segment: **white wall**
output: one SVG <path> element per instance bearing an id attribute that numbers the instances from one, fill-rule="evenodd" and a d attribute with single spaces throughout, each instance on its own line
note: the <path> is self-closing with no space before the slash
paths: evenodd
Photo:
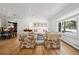
<path id="1" fill-rule="evenodd" d="M 2 27 L 6 28 L 6 17 L 4 16 L 0 16 L 0 27 Z"/>
<path id="2" fill-rule="evenodd" d="M 1 26 L 1 17 L 0 19 L 0 28 Z"/>
<path id="3" fill-rule="evenodd" d="M 78 40 L 79 38 L 79 15 L 78 18 L 78 27 L 77 25 L 78 29 L 77 27 L 78 33 L 77 32 L 78 35 Z"/>
<path id="4" fill-rule="evenodd" d="M 62 15 L 62 16 L 59 17 L 61 18 L 55 19 L 54 20 L 52 16 L 49 20 L 48 18 L 49 27 L 49 31 L 58 32 L 58 22 L 59 22 L 64 19 L 65 20 L 67 18 L 72 16 L 72 18 L 74 14 L 75 15 L 79 13 L 79 8 L 72 10 L 70 13 Z"/>
<path id="5" fill-rule="evenodd" d="M 48 28 L 49 32 L 58 32 L 58 25 L 57 20 L 52 18 L 53 19 L 48 20 Z"/>
<path id="6" fill-rule="evenodd" d="M 64 34 L 69 36 L 70 37 L 77 39 L 79 39 L 79 17 L 78 19 L 79 13 L 79 8 L 77 9 L 76 9 L 65 15 L 58 19 L 57 18 L 58 22 L 63 21 L 69 19 L 71 19 L 75 17 L 75 18 L 77 21 L 77 34 L 66 33 L 68 34 L 64 33 Z"/>
<path id="7" fill-rule="evenodd" d="M 44 19 L 34 17 L 30 16 L 29 17 L 25 17 L 21 19 L 18 20 L 18 33 L 20 33 L 26 28 L 33 25 L 34 22 L 39 22 L 44 23 L 48 23 L 48 21 Z"/>

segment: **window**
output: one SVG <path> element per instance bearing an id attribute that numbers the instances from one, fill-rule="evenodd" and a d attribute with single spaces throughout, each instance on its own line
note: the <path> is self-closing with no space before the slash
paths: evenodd
<path id="1" fill-rule="evenodd" d="M 61 31 L 66 32 L 76 32 L 77 30 L 77 21 L 76 17 L 74 18 L 72 18 L 62 21 L 62 26 L 63 30 Z"/>

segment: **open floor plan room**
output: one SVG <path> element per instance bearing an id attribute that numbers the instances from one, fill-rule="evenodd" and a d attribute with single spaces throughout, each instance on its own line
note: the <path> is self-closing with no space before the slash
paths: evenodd
<path id="1" fill-rule="evenodd" d="M 0 55 L 79 55 L 79 4 L 77 3 L 0 3 Z"/>

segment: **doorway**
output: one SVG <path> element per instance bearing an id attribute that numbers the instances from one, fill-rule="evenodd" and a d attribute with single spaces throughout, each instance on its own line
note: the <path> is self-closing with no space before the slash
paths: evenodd
<path id="1" fill-rule="evenodd" d="M 59 22 L 58 27 L 58 31 L 61 32 L 61 22 Z"/>
<path id="2" fill-rule="evenodd" d="M 17 35 L 17 22 L 9 22 L 11 21 L 7 22 L 13 25 L 13 36 L 16 37 Z"/>

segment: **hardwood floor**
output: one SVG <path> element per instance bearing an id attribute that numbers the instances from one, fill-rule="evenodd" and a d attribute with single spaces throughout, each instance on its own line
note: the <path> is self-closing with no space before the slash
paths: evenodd
<path id="1" fill-rule="evenodd" d="M 59 55 L 58 54 L 57 50 L 56 52 L 55 49 L 51 50 L 46 50 L 43 45 L 39 45 L 38 47 L 37 45 L 35 49 L 22 49 L 18 50 L 20 49 L 16 50 L 18 51 L 17 54 L 20 55 L 53 55 L 51 54 L 55 55 Z M 13 53 L 12 52 L 12 54 L 13 54 Z M 14 54 L 15 54 L 15 53 L 14 52 Z"/>
<path id="2" fill-rule="evenodd" d="M 60 54 L 65 55 L 79 55 L 79 50 L 76 49 L 67 44 L 63 42 L 61 42 L 61 49 Z"/>
<path id="3" fill-rule="evenodd" d="M 58 49 L 47 49 L 43 46 L 45 45 L 35 45 L 37 46 L 33 49 L 25 49 L 27 48 L 23 49 L 20 49 L 19 46 L 19 42 L 17 38 L 13 38 L 15 39 L 11 39 L 7 41 L 6 39 L 3 44 L 2 42 L 0 45 L 0 55 L 58 55 L 62 54 L 65 55 L 66 54 L 71 55 L 71 54 L 75 55 L 79 55 L 79 51 L 76 50 L 70 46 L 63 42 L 61 42 L 61 49 L 60 50 Z"/>

